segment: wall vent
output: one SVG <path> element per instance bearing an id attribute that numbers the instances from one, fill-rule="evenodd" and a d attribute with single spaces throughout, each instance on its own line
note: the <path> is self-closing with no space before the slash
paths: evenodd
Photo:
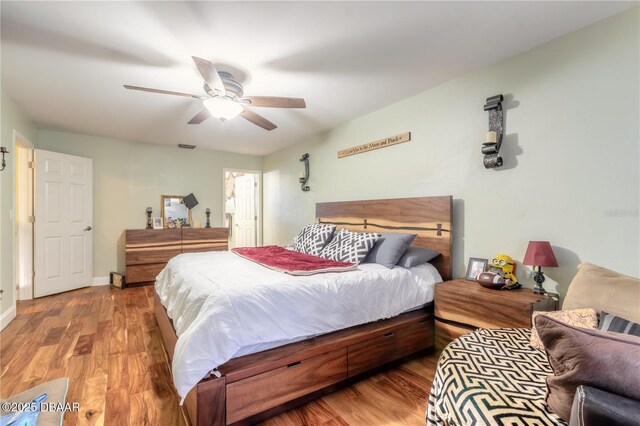
<path id="1" fill-rule="evenodd" d="M 196 147 L 195 145 L 183 144 L 178 144 L 178 147 L 185 149 L 194 149 Z"/>

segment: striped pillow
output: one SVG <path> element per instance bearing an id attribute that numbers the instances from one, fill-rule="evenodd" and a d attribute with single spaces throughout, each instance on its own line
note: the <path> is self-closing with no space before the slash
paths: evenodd
<path id="1" fill-rule="evenodd" d="M 640 324 L 638 324 L 633 322 L 617 316 L 603 311 L 600 315 L 599 326 L 598 325 L 599 330 L 613 332 L 621 333 L 640 337 Z"/>

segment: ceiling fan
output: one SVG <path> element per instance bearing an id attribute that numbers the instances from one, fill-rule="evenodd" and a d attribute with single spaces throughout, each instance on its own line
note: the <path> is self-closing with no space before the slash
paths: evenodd
<path id="1" fill-rule="evenodd" d="M 200 96 L 186 93 L 135 86 L 123 85 L 127 89 L 194 98 L 203 101 L 203 109 L 190 120 L 187 124 L 199 124 L 211 116 L 218 118 L 222 121 L 234 118 L 239 115 L 250 122 L 269 131 L 278 128 L 275 124 L 258 114 L 247 108 L 249 106 L 279 108 L 307 108 L 304 99 L 298 98 L 259 96 L 244 96 L 243 86 L 228 72 L 217 71 L 213 63 L 207 60 L 195 56 L 191 57 L 204 80 L 204 90 L 207 96 Z"/>

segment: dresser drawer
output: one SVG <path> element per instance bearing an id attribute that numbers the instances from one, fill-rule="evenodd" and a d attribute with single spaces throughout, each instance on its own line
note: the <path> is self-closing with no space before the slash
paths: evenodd
<path id="1" fill-rule="evenodd" d="M 347 348 L 342 348 L 325 354 L 314 357 L 232 383 L 227 384 L 226 390 L 227 424 L 233 423 L 296 398 L 321 389 L 345 379 L 347 375 Z"/>
<path id="2" fill-rule="evenodd" d="M 127 247 L 145 247 L 161 245 L 177 244 L 181 244 L 181 229 L 153 229 L 149 230 L 145 229 L 141 229 L 137 230 L 125 230 L 125 239 Z"/>
<path id="3" fill-rule="evenodd" d="M 188 253 L 214 251 L 226 251 L 228 248 L 228 228 L 182 228 L 182 253 Z"/>
<path id="4" fill-rule="evenodd" d="M 530 327 L 532 310 L 529 302 L 503 298 L 499 290 L 488 290 L 484 292 L 492 292 L 483 297 L 462 296 L 459 294 L 446 291 L 438 291 L 439 285 L 436 285 L 436 294 L 434 314 L 437 318 L 469 325 L 480 328 L 489 328 Z M 471 282 L 469 285 L 474 291 L 477 284 Z"/>
<path id="5" fill-rule="evenodd" d="M 557 309 L 557 302 L 553 297 L 533 293 L 531 289 L 503 290 L 496 290 L 484 288 L 475 282 L 462 280 L 453 280 L 435 285 L 434 314 L 436 318 L 458 323 L 477 328 L 531 328 L 531 316 L 533 311 L 548 311 Z"/>
<path id="6" fill-rule="evenodd" d="M 182 248 L 182 253 L 193 253 L 215 251 L 228 251 L 228 246 L 226 241 L 223 243 L 201 243 L 189 244 L 183 243 Z"/>
<path id="7" fill-rule="evenodd" d="M 348 373 L 349 377 L 356 375 L 389 362 L 395 360 L 405 357 L 433 345 L 433 322 L 426 320 L 424 322 L 402 329 L 396 330 L 348 347 Z"/>
<path id="8" fill-rule="evenodd" d="M 162 246 L 139 248 L 126 248 L 126 260 L 127 266 L 132 265 L 140 265 L 154 263 L 167 263 L 172 258 L 182 253 L 181 245 L 175 245 Z"/>
<path id="9" fill-rule="evenodd" d="M 166 263 L 157 263 L 159 264 L 136 265 L 126 266 L 126 280 L 127 284 L 145 282 L 155 281 L 156 277 L 162 270 L 166 265 Z"/>

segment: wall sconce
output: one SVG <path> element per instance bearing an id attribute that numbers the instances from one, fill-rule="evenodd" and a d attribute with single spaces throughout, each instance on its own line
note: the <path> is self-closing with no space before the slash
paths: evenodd
<path id="1" fill-rule="evenodd" d="M 486 140 L 481 150 L 484 155 L 484 167 L 488 169 L 500 167 L 503 165 L 503 159 L 499 156 L 499 152 L 503 136 L 503 111 L 501 103 L 503 100 L 503 95 L 499 94 L 486 99 L 486 103 L 483 109 L 489 113 L 489 131 L 486 136 Z"/>
<path id="2" fill-rule="evenodd" d="M 152 213 L 152 209 L 151 207 L 147 207 L 146 209 L 147 219 L 147 224 L 146 229 L 153 229 L 151 217 Z"/>
<path id="3" fill-rule="evenodd" d="M 9 151 L 5 148 L 7 147 L 0 147 L 0 153 L 2 154 L 2 158 L 0 171 L 3 171 L 6 167 L 5 154 L 9 154 Z"/>
<path id="4" fill-rule="evenodd" d="M 299 182 L 300 182 L 302 191 L 306 192 L 310 190 L 310 188 L 307 184 L 307 182 L 309 178 L 309 155 L 310 154 L 306 153 L 300 158 L 300 162 L 304 162 L 305 169 L 303 174 L 300 175 Z"/>

